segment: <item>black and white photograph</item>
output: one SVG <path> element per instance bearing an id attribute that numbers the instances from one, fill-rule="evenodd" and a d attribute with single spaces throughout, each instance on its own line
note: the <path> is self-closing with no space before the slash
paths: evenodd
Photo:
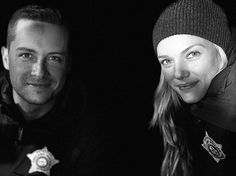
<path id="1" fill-rule="evenodd" d="M 224 176 L 235 175 L 234 163 L 236 162 L 236 62 L 236 2 L 219 0 L 167 0 L 145 1 L 100 1 L 92 0 L 82 1 L 60 0 L 19 0 L 6 2 L 0 6 L 0 37 L 1 53 L 0 76 L 0 176 L 116 176 L 120 175 L 171 176 Z"/>

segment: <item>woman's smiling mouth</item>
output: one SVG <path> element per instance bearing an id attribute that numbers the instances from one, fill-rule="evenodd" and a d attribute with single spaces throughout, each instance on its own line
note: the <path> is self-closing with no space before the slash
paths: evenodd
<path id="1" fill-rule="evenodd" d="M 193 81 L 195 82 L 190 82 L 182 84 L 175 85 L 179 88 L 179 90 L 183 90 L 182 91 L 190 89 L 194 87 L 199 81 Z"/>

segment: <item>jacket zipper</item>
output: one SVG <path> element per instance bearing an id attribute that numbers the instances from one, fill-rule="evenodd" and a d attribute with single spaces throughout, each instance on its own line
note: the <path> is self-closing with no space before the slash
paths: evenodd
<path id="1" fill-rule="evenodd" d="M 22 139 L 23 132 L 23 128 L 21 127 L 19 127 L 18 130 L 18 141 L 20 142 Z"/>

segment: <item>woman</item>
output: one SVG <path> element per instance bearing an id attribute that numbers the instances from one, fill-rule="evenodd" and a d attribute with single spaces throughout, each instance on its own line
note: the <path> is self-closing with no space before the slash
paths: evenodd
<path id="1" fill-rule="evenodd" d="M 163 135 L 164 149 L 164 157 L 161 169 L 162 176 L 217 175 L 230 175 L 234 169 L 232 165 L 236 160 L 236 154 L 234 141 L 236 132 L 236 84 L 234 80 L 236 75 L 234 39 L 228 26 L 227 18 L 223 10 L 211 0 L 179 0 L 166 8 L 159 17 L 155 25 L 153 32 L 153 45 L 159 62 L 161 66 L 161 73 L 159 83 L 155 93 L 154 104 L 154 115 L 152 121 L 153 125 L 158 124 Z"/>

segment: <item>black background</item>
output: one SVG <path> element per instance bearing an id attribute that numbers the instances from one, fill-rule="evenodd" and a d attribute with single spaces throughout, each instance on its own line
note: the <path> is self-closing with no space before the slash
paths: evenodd
<path id="1" fill-rule="evenodd" d="M 36 3 L 60 8 L 67 17 L 69 21 L 73 45 L 72 55 L 73 59 L 72 76 L 75 81 L 75 85 L 77 84 L 76 80 L 80 80 L 85 87 L 88 94 L 89 100 L 98 110 L 96 113 L 97 118 L 103 118 L 108 124 L 109 131 L 107 140 L 111 140 L 113 148 L 111 153 L 112 159 L 110 163 L 113 165 L 114 171 L 112 175 L 125 173 L 136 174 L 153 174 L 158 175 L 162 156 L 162 141 L 157 128 L 150 128 L 149 123 L 152 117 L 153 109 L 153 96 L 156 85 L 157 87 L 160 69 L 152 47 L 152 30 L 156 19 L 164 7 L 172 1 L 168 0 L 131 2 L 111 1 L 105 2 L 88 0 L 86 1 L 53 1 L 20 0 L 13 2 L 5 2 L 0 8 L 0 18 L 1 22 L 0 31 L 0 44 L 5 46 L 7 24 L 11 14 L 17 9 L 25 4 Z M 236 14 L 236 2 L 226 2 L 222 0 L 217 2 L 225 9 L 231 25 L 235 24 Z"/>

